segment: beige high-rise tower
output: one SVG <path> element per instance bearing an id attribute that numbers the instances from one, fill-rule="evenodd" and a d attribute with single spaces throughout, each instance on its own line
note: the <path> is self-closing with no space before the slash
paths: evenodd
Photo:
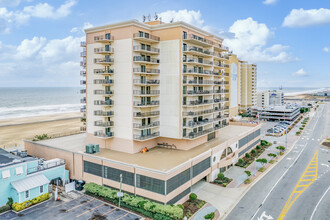
<path id="1" fill-rule="evenodd" d="M 243 113 L 249 113 L 251 107 L 256 105 L 257 97 L 256 98 L 257 86 L 257 68 L 255 64 L 250 64 L 244 61 L 240 61 L 240 106 L 239 111 Z"/>

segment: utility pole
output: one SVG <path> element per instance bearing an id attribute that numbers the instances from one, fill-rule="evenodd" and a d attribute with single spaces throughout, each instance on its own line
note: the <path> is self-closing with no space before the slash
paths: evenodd
<path id="1" fill-rule="evenodd" d="M 120 209 L 121 197 L 123 197 L 122 188 L 122 174 L 120 174 L 120 190 L 117 194 L 117 195 L 119 198 L 119 207 Z"/>

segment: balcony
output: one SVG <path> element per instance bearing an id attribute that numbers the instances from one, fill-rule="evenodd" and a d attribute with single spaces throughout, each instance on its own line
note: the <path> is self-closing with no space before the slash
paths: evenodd
<path id="1" fill-rule="evenodd" d="M 208 105 L 213 103 L 213 100 L 196 100 L 192 101 L 188 101 L 185 103 L 182 104 L 185 106 L 195 106 L 204 105 Z"/>
<path id="2" fill-rule="evenodd" d="M 86 94 L 86 89 L 81 89 L 80 92 L 82 94 Z"/>
<path id="3" fill-rule="evenodd" d="M 215 50 L 223 52 L 224 51 L 228 51 L 229 49 L 230 48 L 221 44 L 214 44 L 214 48 Z"/>
<path id="4" fill-rule="evenodd" d="M 82 47 L 86 47 L 86 42 L 85 41 L 81 41 L 80 46 Z"/>
<path id="5" fill-rule="evenodd" d="M 151 134 L 141 135 L 134 134 L 133 136 L 134 140 L 138 140 L 141 141 L 150 139 L 155 138 L 160 136 L 160 132 L 155 132 Z"/>
<path id="6" fill-rule="evenodd" d="M 80 72 L 80 76 L 85 77 L 86 77 L 86 72 L 87 71 L 83 70 L 81 71 Z"/>
<path id="7" fill-rule="evenodd" d="M 85 104 L 86 102 L 86 97 L 82 97 L 84 98 L 80 99 L 80 103 Z"/>
<path id="8" fill-rule="evenodd" d="M 86 126 L 81 126 L 80 128 L 80 132 L 86 132 Z"/>
<path id="9" fill-rule="evenodd" d="M 183 84 L 198 85 L 212 85 L 214 84 L 213 80 L 183 80 Z"/>
<path id="10" fill-rule="evenodd" d="M 94 84 L 99 84 L 108 85 L 112 85 L 114 82 L 114 80 L 110 79 L 95 79 L 94 82 Z"/>
<path id="11" fill-rule="evenodd" d="M 134 40 L 138 40 L 143 42 L 154 43 L 158 43 L 160 40 L 160 38 L 156 36 L 152 35 L 151 35 L 147 33 L 139 32 L 141 33 L 135 33 L 133 34 L 133 38 Z"/>
<path id="12" fill-rule="evenodd" d="M 112 138 L 114 136 L 114 132 L 109 132 L 105 133 L 104 131 L 96 131 L 95 133 L 94 131 L 94 136 L 105 138 Z"/>
<path id="13" fill-rule="evenodd" d="M 186 125 L 183 125 L 183 127 L 192 128 L 203 126 L 208 124 L 213 123 L 213 119 L 211 119 L 205 118 L 205 119 L 198 121 L 192 121 L 194 120 L 188 121 Z"/>
<path id="14" fill-rule="evenodd" d="M 84 68 L 86 67 L 86 61 L 80 61 L 80 66 Z"/>
<path id="15" fill-rule="evenodd" d="M 160 71 L 159 69 L 143 68 L 133 68 L 133 73 L 142 74 L 146 74 L 157 75 L 161 72 Z"/>
<path id="16" fill-rule="evenodd" d="M 133 123 L 133 128 L 136 129 L 145 129 L 150 128 L 157 127 L 161 124 L 160 123 L 159 121 L 156 121 L 149 124 L 135 123 Z"/>
<path id="17" fill-rule="evenodd" d="M 182 39 L 186 42 L 189 42 L 197 45 L 204 46 L 209 46 L 209 47 L 213 45 L 213 42 L 210 40 L 208 40 L 202 37 L 198 36 L 194 34 L 189 34 L 186 38 Z"/>
<path id="18" fill-rule="evenodd" d="M 211 57 L 213 53 L 208 50 L 207 49 L 205 50 L 202 48 L 197 47 L 193 46 L 189 46 L 189 47 L 185 49 L 187 50 L 183 50 L 184 53 L 194 55 L 206 57 Z"/>
<path id="19" fill-rule="evenodd" d="M 96 110 L 98 111 L 94 111 L 94 116 L 98 116 L 109 117 L 114 115 L 114 112 L 112 111 L 108 111 Z"/>
<path id="20" fill-rule="evenodd" d="M 200 59 L 202 58 L 186 57 L 188 58 L 184 58 L 183 61 L 185 63 L 196 64 L 198 65 L 211 66 L 213 65 L 213 61 L 206 60 Z"/>
<path id="21" fill-rule="evenodd" d="M 230 74 L 226 72 L 221 74 L 223 74 L 223 76 L 228 77 L 229 77 Z"/>
<path id="22" fill-rule="evenodd" d="M 229 56 L 220 54 L 221 53 L 214 52 L 213 55 L 214 58 L 217 59 L 224 60 L 228 60 L 229 58 Z"/>
<path id="23" fill-rule="evenodd" d="M 151 112 L 142 112 L 144 113 L 140 112 L 134 112 L 133 116 L 137 118 L 153 117 L 156 117 L 160 115 L 160 111 L 153 111 Z"/>
<path id="24" fill-rule="evenodd" d="M 136 45 L 138 46 L 133 46 L 133 51 L 138 52 L 146 53 L 151 54 L 159 54 L 160 50 L 159 48 L 153 47 L 144 46 Z"/>
<path id="25" fill-rule="evenodd" d="M 80 53 L 81 58 L 82 57 L 86 57 L 87 55 L 86 51 L 84 51 Z"/>
<path id="26" fill-rule="evenodd" d="M 114 63 L 114 59 L 112 58 L 95 58 L 94 61 L 94 63 L 99 64 L 113 64 Z"/>
<path id="27" fill-rule="evenodd" d="M 107 127 L 111 127 L 115 124 L 114 123 L 113 121 L 104 121 L 100 120 L 98 121 L 94 121 L 94 126 Z"/>
<path id="28" fill-rule="evenodd" d="M 133 82 L 134 84 L 139 85 L 159 85 L 160 83 L 160 81 L 159 80 L 147 79 L 149 80 L 134 79 Z"/>
<path id="29" fill-rule="evenodd" d="M 109 47 L 101 47 L 97 48 L 94 48 L 94 53 L 97 54 L 110 54 L 114 53 L 114 49 Z"/>
<path id="30" fill-rule="evenodd" d="M 84 107 L 80 108 L 80 112 L 86 112 L 86 106 L 82 106 Z"/>
<path id="31" fill-rule="evenodd" d="M 191 131 L 193 132 L 189 132 L 189 134 L 185 136 L 183 136 L 183 138 L 188 139 L 194 139 L 202 136 L 212 132 L 214 131 L 214 128 L 210 128 L 202 131 L 195 132 Z"/>
<path id="32" fill-rule="evenodd" d="M 114 41 L 114 37 L 106 34 L 107 35 L 94 36 L 94 41 L 100 43 L 110 43 Z"/>
<path id="33" fill-rule="evenodd" d="M 112 69 L 94 69 L 94 74 L 107 75 L 113 74 L 114 72 L 114 70 Z"/>
<path id="34" fill-rule="evenodd" d="M 133 61 L 137 63 L 148 64 L 154 64 L 158 65 L 160 62 L 160 60 L 156 58 L 149 58 L 141 56 L 134 56 L 133 59 Z"/>
<path id="35" fill-rule="evenodd" d="M 107 101 L 99 100 L 94 100 L 94 105 L 100 105 L 107 106 L 111 106 L 115 103 L 114 102 L 113 100 L 105 100 Z"/>
<path id="36" fill-rule="evenodd" d="M 137 90 L 133 90 L 133 94 L 137 96 L 156 96 L 160 94 L 160 90 L 155 90 L 145 91 Z"/>
<path id="37" fill-rule="evenodd" d="M 159 105 L 159 101 L 157 100 L 153 100 L 155 101 L 146 102 L 134 101 L 133 104 L 134 106 L 139 107 L 150 107 L 157 106 Z"/>
<path id="38" fill-rule="evenodd" d="M 86 85 L 86 80 L 80 80 L 80 85 Z"/>
<path id="39" fill-rule="evenodd" d="M 182 94 L 187 95 L 193 95 L 191 96 L 198 95 L 212 95 L 212 90 L 187 90 L 182 92 L 184 93 Z"/>
<path id="40" fill-rule="evenodd" d="M 203 115 L 209 114 L 213 113 L 213 109 L 207 109 L 209 110 L 195 111 L 183 112 L 183 116 L 190 117 L 198 116 Z"/>
<path id="41" fill-rule="evenodd" d="M 229 91 L 230 90 L 221 89 L 219 90 L 213 90 L 213 93 L 220 94 L 228 93 Z"/>
<path id="42" fill-rule="evenodd" d="M 226 64 L 219 62 L 214 62 L 214 67 L 221 68 L 229 68 L 229 66 L 230 65 Z"/>
<path id="43" fill-rule="evenodd" d="M 212 71 L 208 70 L 198 70 L 197 68 L 193 69 L 195 68 L 189 68 L 187 69 L 183 69 L 183 73 L 187 74 L 188 76 L 188 74 L 195 75 L 212 75 L 213 73 Z"/>
<path id="44" fill-rule="evenodd" d="M 114 93 L 114 91 L 112 90 L 94 90 L 94 94 L 97 95 L 105 95 L 106 96 L 115 94 Z"/>

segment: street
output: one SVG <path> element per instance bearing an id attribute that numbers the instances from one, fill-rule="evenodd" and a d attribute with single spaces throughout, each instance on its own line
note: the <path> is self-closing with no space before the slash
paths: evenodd
<path id="1" fill-rule="evenodd" d="M 253 219 L 257 220 L 278 219 L 330 219 L 330 192 L 329 188 L 330 182 L 330 160 L 329 149 L 320 145 L 321 141 L 330 133 L 330 122 L 329 120 L 330 104 L 324 104 L 319 107 L 307 126 L 305 130 L 290 153 L 282 160 L 258 182 L 252 187 L 235 207 L 226 219 L 231 220 L 240 220 Z"/>

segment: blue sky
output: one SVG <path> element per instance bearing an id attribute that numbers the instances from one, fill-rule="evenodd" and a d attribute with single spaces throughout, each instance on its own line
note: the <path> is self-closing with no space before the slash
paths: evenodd
<path id="1" fill-rule="evenodd" d="M 78 45 L 84 36 L 83 28 L 101 25 L 131 19 L 141 20 L 142 15 L 158 13 L 165 22 L 172 19 L 185 21 L 223 37 L 225 42 L 240 58 L 258 64 L 258 87 L 277 87 L 281 85 L 285 87 L 330 87 L 330 1 L 324 0 L 303 1 L 299 0 L 253 0 L 175 1 L 169 0 L 151 1 L 147 0 L 141 1 L 100 1 L 74 0 L 39 1 L 35 0 L 0 0 L 0 86 L 79 86 L 80 77 L 79 56 L 81 49 Z"/>

